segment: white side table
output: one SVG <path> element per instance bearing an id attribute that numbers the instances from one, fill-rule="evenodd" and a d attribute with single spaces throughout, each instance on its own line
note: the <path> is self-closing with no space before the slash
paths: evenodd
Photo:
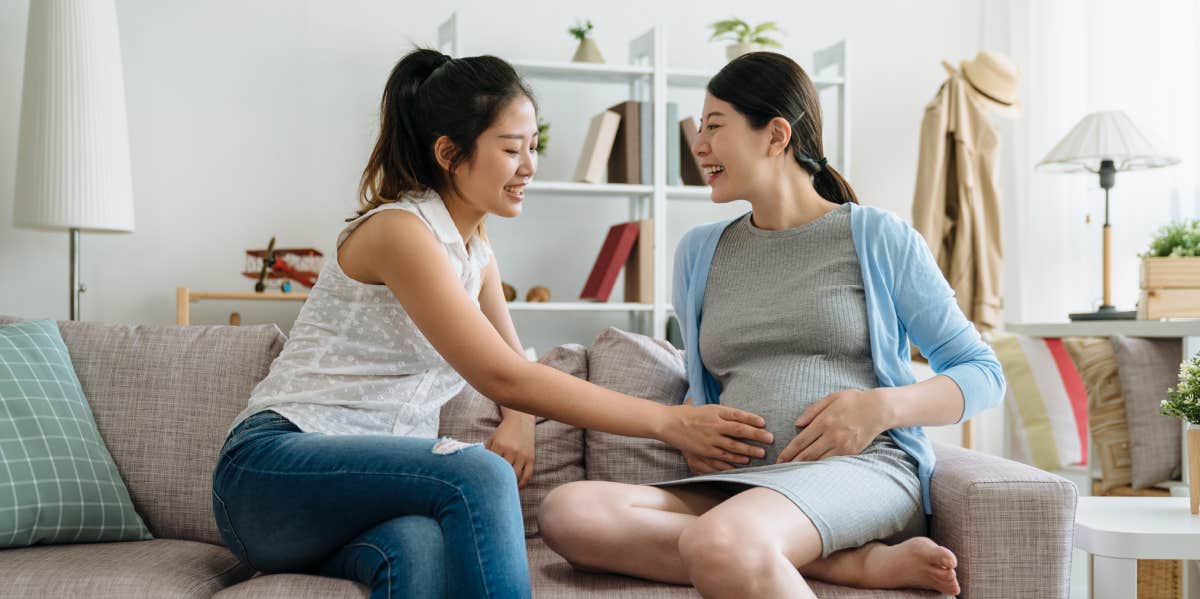
<path id="1" fill-rule="evenodd" d="M 1079 497 L 1076 513 L 1074 546 L 1090 554 L 1091 596 L 1097 599 L 1136 598 L 1136 559 L 1200 560 L 1200 516 L 1191 515 L 1189 499 L 1185 497 Z M 1185 597 L 1194 595 L 1197 589 L 1185 589 Z"/>

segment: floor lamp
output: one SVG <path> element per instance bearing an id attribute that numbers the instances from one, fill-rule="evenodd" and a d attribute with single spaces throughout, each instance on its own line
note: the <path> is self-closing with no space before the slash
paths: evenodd
<path id="1" fill-rule="evenodd" d="M 18 147 L 14 224 L 26 228 L 70 232 L 70 319 L 80 318 L 80 295 L 86 288 L 79 282 L 80 232 L 133 232 L 134 216 L 126 106 L 116 12 L 113 0 L 41 0 L 30 2 Z"/>

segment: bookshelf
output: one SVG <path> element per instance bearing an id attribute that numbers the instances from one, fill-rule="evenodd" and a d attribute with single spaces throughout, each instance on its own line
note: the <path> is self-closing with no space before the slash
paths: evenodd
<path id="1" fill-rule="evenodd" d="M 674 68 L 669 66 L 665 27 L 659 25 L 629 42 L 630 64 L 599 64 L 526 60 L 509 61 L 525 79 L 562 81 L 580 84 L 628 84 L 630 99 L 650 102 L 652 107 L 652 181 L 651 185 L 601 184 L 535 180 L 526 188 L 527 201 L 537 202 L 545 198 L 582 197 L 622 200 L 629 203 L 630 220 L 654 219 L 653 274 L 653 303 L 595 302 L 553 302 L 543 303 L 509 302 L 509 310 L 516 312 L 612 312 L 629 314 L 640 332 L 660 339 L 665 337 L 667 317 L 673 312 L 669 302 L 668 286 L 674 247 L 667 247 L 668 202 L 708 202 L 709 187 L 667 185 L 667 130 L 679 123 L 667 123 L 667 105 L 670 88 L 703 89 L 716 70 Z M 833 101 L 836 118 L 825 122 L 825 129 L 832 132 L 837 147 L 830 159 L 843 174 L 850 172 L 847 64 L 847 44 L 844 40 L 815 52 L 806 68 L 824 102 Z M 454 58 L 465 55 L 456 13 L 438 27 L 438 49 Z M 605 107 L 599 104 L 594 108 L 598 113 Z"/>

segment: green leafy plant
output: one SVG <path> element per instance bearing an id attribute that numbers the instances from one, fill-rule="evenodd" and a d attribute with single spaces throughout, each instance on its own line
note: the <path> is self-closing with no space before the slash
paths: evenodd
<path id="1" fill-rule="evenodd" d="M 1169 398 L 1161 402 L 1161 412 L 1165 415 L 1178 417 L 1192 424 L 1200 424 L 1200 355 L 1181 365 L 1179 376 L 1179 384 L 1174 388 L 1168 390 Z"/>
<path id="2" fill-rule="evenodd" d="M 1162 227 L 1151 242 L 1149 250 L 1139 257 L 1193 257 L 1200 256 L 1200 220 L 1174 222 Z"/>
<path id="3" fill-rule="evenodd" d="M 775 22 L 769 21 L 753 26 L 740 19 L 731 18 L 712 23 L 708 26 L 713 31 L 709 41 L 724 40 L 737 43 L 751 43 L 766 47 L 781 47 L 781 43 L 767 34 L 774 33 L 783 34 Z"/>
<path id="4" fill-rule="evenodd" d="M 549 123 L 543 121 L 539 118 L 538 123 L 538 138 L 537 151 L 539 155 L 545 155 L 549 137 Z"/>
<path id="5" fill-rule="evenodd" d="M 585 40 L 594 27 L 592 21 L 588 20 L 584 23 L 581 24 L 578 20 L 575 26 L 569 28 L 568 32 L 574 37 L 581 42 Z"/>

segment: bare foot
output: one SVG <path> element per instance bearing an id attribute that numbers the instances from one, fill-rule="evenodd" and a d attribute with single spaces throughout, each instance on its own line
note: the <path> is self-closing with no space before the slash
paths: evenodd
<path id="1" fill-rule="evenodd" d="M 892 546 L 871 542 L 863 562 L 866 588 L 916 588 L 933 590 L 952 596 L 959 595 L 960 589 L 955 570 L 958 561 L 953 553 L 946 548 L 938 545 L 929 537 L 916 537 Z"/>

